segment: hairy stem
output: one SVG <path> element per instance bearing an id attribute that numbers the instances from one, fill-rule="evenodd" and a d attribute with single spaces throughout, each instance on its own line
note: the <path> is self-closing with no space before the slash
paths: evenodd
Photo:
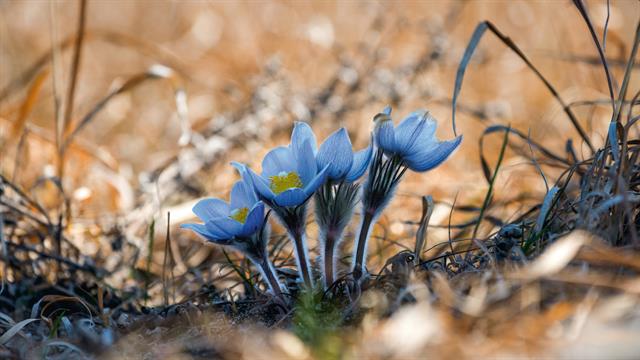
<path id="1" fill-rule="evenodd" d="M 374 211 L 365 211 L 361 227 L 357 245 L 353 268 L 353 275 L 355 280 L 359 280 L 362 276 L 364 272 L 364 268 L 366 264 L 366 246 L 373 223 L 374 217 Z"/>
<path id="2" fill-rule="evenodd" d="M 307 288 L 313 288 L 313 282 L 310 270 L 311 269 L 306 242 L 305 228 L 306 210 L 306 201 L 295 207 L 285 207 L 279 206 L 273 203 L 267 203 L 275 212 L 283 225 L 287 230 L 290 239 L 293 243 L 295 251 L 297 266 L 301 279 Z"/>
<path id="3" fill-rule="evenodd" d="M 323 265 L 324 271 L 324 284 L 326 290 L 335 282 L 335 265 L 334 256 L 335 246 L 337 242 L 335 236 L 331 230 L 327 234 L 324 244 L 323 254 L 324 253 L 323 259 L 324 263 Z"/>
<path id="4" fill-rule="evenodd" d="M 321 256 L 323 275 L 323 284 L 326 291 L 335 282 L 336 276 L 336 255 L 337 249 L 342 238 L 342 234 L 345 228 L 348 224 L 353 214 L 353 210 L 358 200 L 360 186 L 356 184 L 341 181 L 338 183 L 327 183 L 320 188 L 315 194 L 316 220 L 320 229 Z"/>
<path id="5" fill-rule="evenodd" d="M 310 266 L 308 253 L 305 244 L 305 238 L 304 229 L 294 229 L 291 234 L 293 240 L 296 253 L 296 257 L 298 264 L 298 268 L 300 272 L 301 278 L 306 286 L 310 289 L 313 287 L 313 283 L 310 270 Z"/>
<path id="6" fill-rule="evenodd" d="M 261 270 L 265 279 L 266 279 L 270 289 L 277 297 L 281 298 L 283 297 L 280 283 L 278 279 L 274 267 L 266 256 L 262 261 L 260 265 Z"/>

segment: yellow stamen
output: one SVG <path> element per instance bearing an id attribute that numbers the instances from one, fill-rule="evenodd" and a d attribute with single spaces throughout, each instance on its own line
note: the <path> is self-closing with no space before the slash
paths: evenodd
<path id="1" fill-rule="evenodd" d="M 232 219 L 237 221 L 242 224 L 244 224 L 245 223 L 248 216 L 249 210 L 247 207 L 242 207 L 244 208 L 239 208 L 232 211 L 230 217 Z"/>
<path id="2" fill-rule="evenodd" d="M 294 188 L 302 188 L 303 186 L 302 182 L 299 176 L 296 172 L 293 171 L 288 173 L 282 172 L 277 175 L 270 176 L 270 189 L 277 195 L 287 190 Z"/>

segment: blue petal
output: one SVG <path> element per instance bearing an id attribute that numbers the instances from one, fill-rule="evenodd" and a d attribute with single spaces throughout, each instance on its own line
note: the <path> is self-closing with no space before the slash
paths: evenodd
<path id="1" fill-rule="evenodd" d="M 291 137 L 291 142 L 290 146 L 295 153 L 299 153 L 301 151 L 305 141 L 310 141 L 312 152 L 315 155 L 317 151 L 317 143 L 315 135 L 313 131 L 310 126 L 306 122 L 294 122 L 294 128 Z"/>
<path id="2" fill-rule="evenodd" d="M 271 200 L 276 196 L 270 188 L 268 183 L 265 179 L 258 175 L 252 170 L 248 167 L 248 173 L 251 180 L 254 188 L 258 195 L 268 200 Z"/>
<path id="3" fill-rule="evenodd" d="M 395 136 L 395 132 L 392 120 L 384 120 L 377 124 L 374 133 L 376 144 L 386 152 L 396 152 Z"/>
<path id="4" fill-rule="evenodd" d="M 367 169 L 372 158 L 373 152 L 373 146 L 371 142 L 368 147 L 355 153 L 353 163 L 349 171 L 346 176 L 345 180 L 348 182 L 353 182 L 362 176 Z"/>
<path id="5" fill-rule="evenodd" d="M 213 218 L 228 216 L 230 211 L 229 206 L 227 203 L 219 199 L 213 198 L 207 198 L 197 202 L 192 210 L 199 218 L 205 222 Z"/>
<path id="6" fill-rule="evenodd" d="M 460 144 L 462 140 L 462 136 L 459 136 L 454 139 L 437 143 L 437 144 L 428 150 L 424 149 L 404 158 L 405 162 L 410 169 L 417 172 L 423 172 L 435 168 L 447 159 Z"/>
<path id="7" fill-rule="evenodd" d="M 249 175 L 248 168 L 246 165 L 238 162 L 232 161 L 231 164 L 239 173 L 244 182 L 245 182 L 250 186 L 252 187 L 253 185 L 251 178 Z"/>
<path id="8" fill-rule="evenodd" d="M 336 180 L 340 180 L 345 177 L 345 176 L 350 169 L 353 163 L 353 152 L 351 143 L 347 132 L 345 128 L 341 128 L 326 139 L 320 147 L 316 159 L 318 168 L 324 168 L 325 166 L 329 166 L 329 178 Z"/>
<path id="9" fill-rule="evenodd" d="M 281 172 L 289 172 L 297 170 L 295 159 L 290 149 L 286 147 L 280 146 L 269 151 L 263 160 L 262 165 L 262 176 L 267 177 L 277 175 Z"/>
<path id="10" fill-rule="evenodd" d="M 311 145 L 311 141 L 306 139 L 300 148 L 299 151 L 294 154 L 296 158 L 297 166 L 297 171 L 303 184 L 303 185 L 309 183 L 315 176 L 317 172 L 317 167 L 313 150 Z"/>
<path id="11" fill-rule="evenodd" d="M 252 173 L 257 176 L 255 177 L 261 177 L 258 175 L 246 165 L 238 162 L 233 161 L 231 164 L 233 166 L 237 169 L 241 176 L 244 182 L 248 184 L 254 191 L 255 194 L 258 195 L 252 174 Z"/>
<path id="12" fill-rule="evenodd" d="M 395 142 L 398 152 L 402 155 L 407 155 L 414 152 L 416 142 L 426 134 L 428 134 L 430 125 L 431 123 L 433 126 L 433 132 L 435 132 L 435 122 L 427 123 L 425 117 L 429 115 L 424 111 L 414 111 L 399 124 L 395 130 Z"/>
<path id="13" fill-rule="evenodd" d="M 416 139 L 416 140 L 411 147 L 407 148 L 407 151 L 402 154 L 406 157 L 417 153 L 421 153 L 429 151 L 437 146 L 440 142 L 435 135 L 435 122 L 432 128 L 428 121 L 427 124 L 420 137 Z"/>
<path id="14" fill-rule="evenodd" d="M 210 238 L 211 236 L 210 232 L 207 229 L 203 224 L 188 223 L 186 224 L 181 224 L 180 227 L 185 229 L 189 229 L 206 238 Z"/>
<path id="15" fill-rule="evenodd" d="M 285 207 L 293 206 L 297 206 L 305 202 L 311 195 L 306 193 L 303 189 L 297 188 L 293 188 L 283 192 L 276 196 L 274 200 L 277 205 Z"/>
<path id="16" fill-rule="evenodd" d="M 306 184 L 303 190 L 308 196 L 310 196 L 322 185 L 326 182 L 329 172 L 329 167 L 328 165 L 323 168 L 309 184 Z"/>
<path id="17" fill-rule="evenodd" d="M 255 233 L 260 230 L 263 224 L 264 220 L 264 203 L 258 201 L 254 207 L 250 209 L 245 222 L 238 236 L 248 236 Z"/>
<path id="18" fill-rule="evenodd" d="M 224 245 L 228 243 L 228 239 L 225 234 L 217 232 L 210 231 L 206 226 L 202 224 L 197 224 L 189 223 L 187 224 L 183 224 L 179 227 L 186 229 L 189 229 L 195 232 L 199 235 L 206 239 L 206 240 L 218 243 Z"/>
<path id="19" fill-rule="evenodd" d="M 221 238 L 231 239 L 239 233 L 242 228 L 242 224 L 236 220 L 229 217 L 219 217 L 206 222 L 205 225 L 208 231 L 213 234 L 218 234 L 225 235 Z"/>
<path id="20" fill-rule="evenodd" d="M 251 204 L 249 207 L 253 206 L 259 199 L 258 199 L 255 188 L 253 184 L 253 181 L 249 173 L 248 167 L 244 164 L 238 162 L 232 161 L 231 165 L 235 167 L 240 174 L 243 182 L 245 183 L 247 187 L 250 191 L 249 195 L 250 203 Z"/>
<path id="21" fill-rule="evenodd" d="M 246 183 L 246 182 L 242 180 L 236 182 L 233 186 L 230 197 L 230 209 L 233 210 L 244 207 L 249 208 L 253 207 L 258 200 L 253 189 L 252 185 Z"/>

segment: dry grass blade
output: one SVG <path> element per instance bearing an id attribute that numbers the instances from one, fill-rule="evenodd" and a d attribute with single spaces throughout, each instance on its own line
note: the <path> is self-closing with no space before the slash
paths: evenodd
<path id="1" fill-rule="evenodd" d="M 478 24 L 468 44 L 457 71 L 452 101 L 452 120 L 454 133 L 456 133 L 455 120 L 456 105 L 459 93 L 461 89 L 465 71 L 478 44 L 487 29 L 489 30 L 524 61 L 528 68 L 532 70 L 559 103 L 584 142 L 588 145 L 592 153 L 595 153 L 595 148 L 590 140 L 588 135 L 582 127 L 570 106 L 561 98 L 557 90 L 553 86 L 531 62 L 515 43 L 508 37 L 498 30 L 496 26 L 489 21 L 485 21 Z"/>
<path id="2" fill-rule="evenodd" d="M 170 304 L 169 297 L 169 287 L 174 284 L 169 284 L 169 279 L 166 273 L 169 271 L 173 280 L 173 267 L 175 263 L 171 244 L 170 225 L 171 223 L 170 212 L 167 212 L 167 227 L 166 232 L 164 254 L 162 270 L 163 294 L 164 303 L 166 307 Z"/>
<path id="3" fill-rule="evenodd" d="M 607 60 L 605 56 L 603 48 L 601 45 L 593 25 L 586 8 L 582 0 L 573 0 L 574 4 L 578 9 L 580 13 L 585 21 L 598 51 L 599 56 L 603 66 L 607 80 L 608 88 L 611 100 L 612 109 L 615 111 L 615 100 L 613 86 L 613 82 Z"/>
<path id="4" fill-rule="evenodd" d="M 146 275 L 144 279 L 144 304 L 146 305 L 149 298 L 149 291 L 148 293 L 150 282 L 151 267 L 153 260 L 153 254 L 155 238 L 155 226 L 156 222 L 154 217 L 150 223 L 147 230 L 147 236 L 148 244 L 147 248 L 146 267 Z"/>
<path id="5" fill-rule="evenodd" d="M 597 242 L 592 242 L 589 246 L 585 246 L 580 252 L 577 257 L 577 259 L 587 261 L 592 264 L 603 265 L 623 266 L 640 271 L 640 255 L 627 251 L 628 249 L 613 248 Z"/>
<path id="6" fill-rule="evenodd" d="M 539 253 L 542 249 L 540 241 L 543 235 L 543 229 L 552 208 L 556 199 L 556 196 L 560 189 L 556 186 L 553 186 L 547 193 L 544 198 L 543 203 L 541 209 L 535 224 L 534 231 L 532 235 L 537 241 L 536 251 Z M 524 247 L 525 251 L 526 251 L 531 242 L 527 242 Z"/>
<path id="7" fill-rule="evenodd" d="M 640 43 L 640 20 L 636 25 L 636 29 L 634 37 L 632 49 L 629 56 L 626 66 L 622 84 L 618 95 L 618 99 L 616 105 L 614 109 L 614 113 L 612 119 L 613 122 L 618 122 L 621 112 L 622 107 L 625 102 L 626 95 L 628 90 L 628 86 L 630 82 L 632 71 L 634 67 L 636 57 Z M 635 99 L 633 100 L 630 106 L 629 113 L 635 104 Z"/>
<path id="8" fill-rule="evenodd" d="M 0 337 L 0 345 L 4 345 L 8 342 L 26 326 L 29 324 L 40 320 L 40 319 L 33 318 L 31 319 L 26 319 L 19 322 L 14 325 L 10 328 L 1 336 Z"/>
<path id="9" fill-rule="evenodd" d="M 68 342 L 59 340 L 54 340 L 56 341 L 50 341 L 45 344 L 45 348 L 56 347 L 60 347 L 65 348 L 77 353 L 84 355 L 86 355 L 81 349 L 74 345 Z"/>
<path id="10" fill-rule="evenodd" d="M 62 148 L 63 151 L 67 149 L 74 139 L 94 118 L 113 98 L 120 94 L 133 89 L 148 80 L 163 79 L 169 80 L 174 87 L 176 86 L 177 82 L 175 73 L 169 68 L 162 66 L 152 66 L 148 71 L 131 77 L 121 85 L 112 91 L 95 105 L 92 110 L 87 113 L 80 121 L 73 130 L 68 133 L 63 143 Z M 186 99 L 182 88 L 175 88 L 176 96 L 176 106 L 183 122 L 183 117 L 186 116 L 185 103 Z"/>
<path id="11" fill-rule="evenodd" d="M 3 213 L 0 212 L 0 243 L 2 252 L 3 264 L 3 269 L 2 282 L 0 290 L 0 294 L 1 296 L 4 292 L 6 284 L 6 277 L 8 273 L 9 254 L 7 246 L 7 242 L 4 235 L 4 218 Z"/>
<path id="12" fill-rule="evenodd" d="M 610 0 L 607 0 L 607 14 L 604 26 L 602 38 L 603 38 L 602 43 L 603 51 L 607 52 L 606 51 L 607 37 L 609 25 L 611 8 Z"/>
<path id="13" fill-rule="evenodd" d="M 14 122 L 12 127 L 11 138 L 18 138 L 19 134 L 23 131 L 27 118 L 33 109 L 43 86 L 49 74 L 49 70 L 44 70 L 38 74 L 28 90 L 26 97 L 20 107 L 18 118 Z"/>
<path id="14" fill-rule="evenodd" d="M 86 310 L 89 317 L 92 317 L 93 313 L 97 314 L 98 310 L 93 306 L 89 304 L 84 300 L 79 297 L 75 296 L 53 295 L 47 295 L 42 297 L 39 303 L 41 302 L 46 303 L 39 312 L 40 314 L 44 314 L 48 308 L 58 302 L 76 302 L 83 306 Z"/>
<path id="15" fill-rule="evenodd" d="M 155 44 L 151 44 L 142 39 L 113 31 L 103 30 L 86 30 L 84 33 L 84 42 L 93 41 L 103 41 L 115 45 L 138 51 L 162 62 L 168 64 L 179 72 L 181 76 L 189 76 L 185 66 L 179 57 L 166 51 L 161 47 Z M 51 61 L 52 55 L 58 48 L 60 52 L 65 51 L 72 47 L 77 41 L 77 36 L 74 34 L 56 44 L 49 50 L 43 54 L 30 66 L 22 73 L 0 90 L 0 103 L 6 100 L 13 94 L 19 92 L 20 89 L 32 82 L 34 77 Z M 196 79 L 188 78 L 196 83 Z"/>
<path id="16" fill-rule="evenodd" d="M 79 6 L 78 24 L 74 46 L 73 55 L 73 60 L 71 66 L 70 77 L 66 99 L 65 112 L 63 119 L 62 133 L 66 134 L 71 124 L 74 105 L 75 93 L 79 71 L 85 33 L 87 8 L 87 0 L 81 0 Z"/>
<path id="17" fill-rule="evenodd" d="M 494 187 L 495 182 L 501 166 L 505 153 L 508 142 L 510 131 L 505 131 L 501 147 L 496 165 L 492 175 L 489 178 L 489 168 L 486 160 L 483 155 L 481 150 L 481 161 L 485 170 L 485 176 L 487 176 L 489 187 L 486 194 L 482 205 L 479 212 L 478 218 L 472 233 L 472 238 L 475 242 L 477 235 L 478 231 L 484 217 L 485 213 L 490 205 L 493 197 Z"/>
<path id="18" fill-rule="evenodd" d="M 15 325 L 15 321 L 8 315 L 2 312 L 0 312 L 0 320 L 5 323 L 2 325 L 7 326 L 11 326 Z"/>
<path id="19" fill-rule="evenodd" d="M 567 266 L 571 260 L 575 258 L 582 246 L 588 243 L 591 235 L 581 231 L 575 231 L 570 234 L 558 240 L 546 248 L 545 252 L 540 255 L 534 262 L 516 274 L 516 276 L 534 279 L 556 274 Z"/>
<path id="20" fill-rule="evenodd" d="M 434 204 L 432 196 L 422 196 L 422 215 L 420 220 L 420 224 L 418 230 L 416 234 L 416 242 L 414 252 L 414 265 L 418 265 L 421 261 L 421 256 L 425 243 L 430 219 L 434 209 Z"/>

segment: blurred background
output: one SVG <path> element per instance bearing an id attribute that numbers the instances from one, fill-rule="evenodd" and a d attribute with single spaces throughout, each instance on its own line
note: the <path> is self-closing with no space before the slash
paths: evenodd
<path id="1" fill-rule="evenodd" d="M 320 140 L 343 125 L 347 128 L 356 149 L 368 145 L 373 116 L 387 105 L 392 105 L 396 123 L 413 110 L 427 108 L 438 120 L 438 138 L 452 139 L 451 100 L 456 70 L 475 25 L 488 19 L 519 46 L 573 108 L 597 147 L 603 143 L 611 116 L 605 79 L 589 31 L 570 1 L 412 1 L 395 2 L 325 1 L 87 1 L 79 57 L 75 53 L 81 10 L 78 1 L 29 1 L 0 1 L 0 170 L 4 176 L 28 191 L 47 208 L 68 220 L 64 230 L 73 245 L 107 269 L 123 259 L 113 251 L 128 246 L 139 250 L 134 259 L 144 265 L 151 222 L 158 237 L 152 247 L 150 271 L 157 273 L 162 269 L 167 211 L 171 212 L 172 251 L 178 275 L 194 268 L 210 271 L 218 250 L 176 226 L 192 219 L 190 208 L 201 196 L 226 197 L 238 176 L 228 164 L 232 160 L 246 162 L 259 171 L 261 158 L 273 146 L 288 143 L 293 121 L 310 121 Z M 541 82 L 512 51 L 490 34 L 486 34 L 468 68 L 458 105 L 457 130 L 465 136 L 460 150 L 443 166 L 426 174 L 409 174 L 376 231 L 398 243 L 372 243 L 370 267 L 377 267 L 383 253 L 400 251 L 403 244 L 412 244 L 421 207 L 421 195 L 432 195 L 437 204 L 426 246 L 446 240 L 449 214 L 456 195 L 458 204 L 481 205 L 488 186 L 482 175 L 478 141 L 487 125 L 510 124 L 546 147 L 563 155 L 567 140 L 572 138 L 578 156 L 586 149 L 560 107 Z M 506 220 L 525 208 L 528 198 L 538 202 L 545 192 L 544 182 L 531 162 L 509 150 L 494 196 L 506 202 L 491 214 Z M 600 37 L 609 14 L 606 51 L 615 76 L 621 77 L 638 15 L 637 1 L 612 1 L 608 14 L 606 1 L 587 1 L 588 8 Z M 490 164 L 495 163 L 502 135 L 487 137 L 484 152 Z M 115 271 L 112 283 L 127 283 L 128 277 Z M 452 222 L 462 222 L 467 214 L 455 211 Z M 547 176 L 553 180 L 558 174 L 542 164 Z M 580 101 L 602 99 L 601 103 L 580 104 Z M 485 235 L 493 230 L 488 225 L 480 230 Z M 76 84 L 70 101 L 70 84 Z"/>

